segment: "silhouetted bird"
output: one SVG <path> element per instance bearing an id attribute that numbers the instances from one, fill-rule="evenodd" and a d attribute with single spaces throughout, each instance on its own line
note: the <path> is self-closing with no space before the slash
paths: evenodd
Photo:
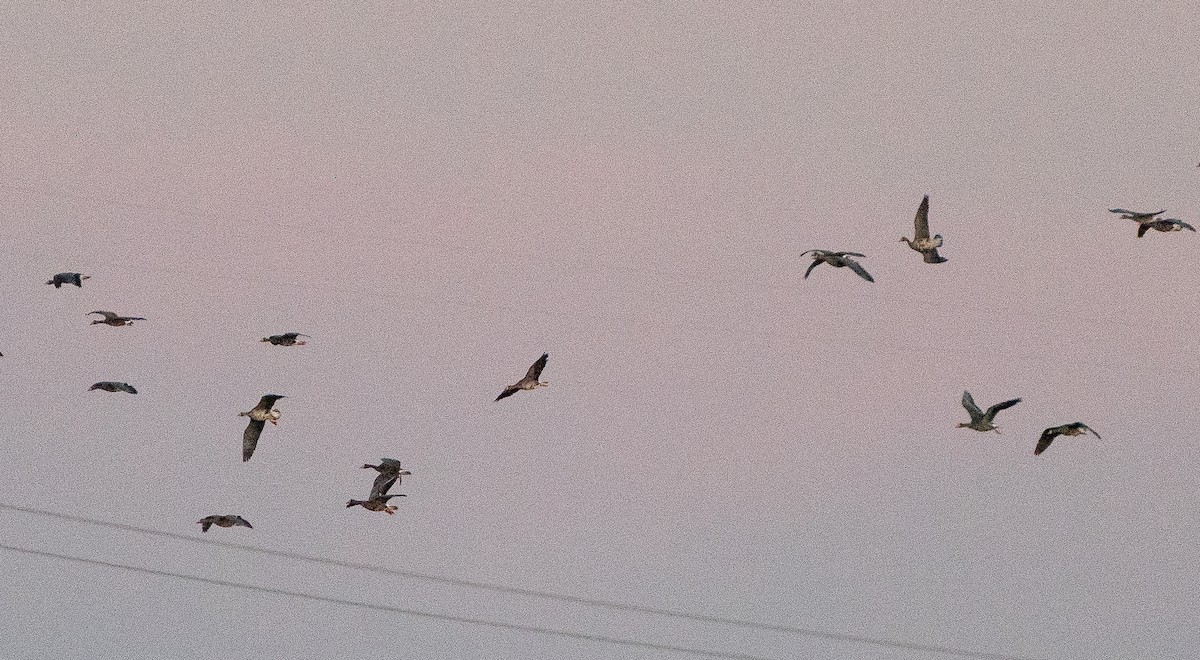
<path id="1" fill-rule="evenodd" d="M 1099 440 L 1100 435 L 1081 422 L 1074 422 L 1072 423 L 1045 429 L 1041 435 L 1034 451 L 1034 455 L 1037 456 L 1048 448 L 1056 437 L 1060 435 L 1069 436 L 1074 436 L 1083 435 L 1089 432 L 1096 436 Z"/>
<path id="2" fill-rule="evenodd" d="M 72 284 L 78 287 L 82 287 L 82 281 L 90 278 L 90 276 L 72 272 L 62 272 L 54 275 L 51 280 L 46 282 L 47 285 L 52 285 L 56 288 L 60 288 L 64 284 Z"/>
<path id="3" fill-rule="evenodd" d="M 242 457 L 244 462 L 249 460 L 254 453 L 260 436 L 267 421 L 275 425 L 281 416 L 281 411 L 272 408 L 275 402 L 286 397 L 282 395 L 267 394 L 262 396 L 257 405 L 251 411 L 238 413 L 238 416 L 249 416 L 250 421 L 243 434 L 243 450 Z"/>
<path id="4" fill-rule="evenodd" d="M 282 346 L 286 346 L 305 345 L 307 342 L 298 340 L 298 337 L 310 337 L 301 333 L 290 332 L 277 335 L 273 335 L 269 337 L 262 338 L 260 342 L 268 342 L 273 345 Z"/>
<path id="5" fill-rule="evenodd" d="M 202 532 L 207 532 L 212 525 L 227 528 L 235 526 L 242 526 L 253 529 L 252 525 L 245 519 L 239 515 L 209 515 L 196 522 L 202 526 Z"/>
<path id="6" fill-rule="evenodd" d="M 137 390 L 129 384 L 122 382 L 104 381 L 93 384 L 88 390 L 101 390 L 109 392 L 126 392 L 132 394 L 137 394 Z"/>
<path id="7" fill-rule="evenodd" d="M 814 249 L 803 252 L 800 256 L 813 253 L 813 260 L 803 276 L 806 280 L 815 267 L 821 263 L 825 263 L 837 268 L 848 267 L 862 278 L 869 282 L 874 282 L 872 276 L 859 264 L 848 257 L 866 257 L 862 254 L 851 252 L 836 252 Z"/>
<path id="8" fill-rule="evenodd" d="M 914 230 L 915 236 L 912 241 L 903 236 L 899 241 L 908 243 L 910 248 L 922 254 L 925 263 L 942 263 L 949 260 L 938 254 L 937 248 L 943 245 L 943 240 L 940 234 L 930 237 L 928 218 L 929 204 L 929 196 L 925 195 L 917 211 L 914 221 Z"/>
<path id="9" fill-rule="evenodd" d="M 110 311 L 98 311 L 90 312 L 84 316 L 98 314 L 103 316 L 103 319 L 92 320 L 90 324 L 105 324 L 116 327 L 128 325 L 132 325 L 132 322 L 136 320 L 148 320 L 143 317 L 136 317 L 122 316 Z"/>
<path id="10" fill-rule="evenodd" d="M 541 357 L 532 364 L 524 377 L 515 383 L 505 388 L 497 397 L 495 402 L 512 395 L 521 390 L 533 390 L 539 387 L 548 386 L 549 382 L 540 382 L 539 378 L 547 363 L 548 359 L 548 353 L 544 353 Z"/>

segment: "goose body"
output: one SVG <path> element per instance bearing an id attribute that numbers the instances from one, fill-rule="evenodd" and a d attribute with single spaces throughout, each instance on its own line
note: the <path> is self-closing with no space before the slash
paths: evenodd
<path id="1" fill-rule="evenodd" d="M 346 508 L 350 508 L 354 506 L 361 506 L 365 509 L 376 512 L 385 512 L 389 515 L 393 515 L 398 506 L 386 504 L 392 497 L 404 497 L 407 495 L 401 494 L 388 494 L 366 500 L 358 500 L 352 499 L 347 502 Z"/>
<path id="2" fill-rule="evenodd" d="M 196 522 L 202 527 L 202 532 L 207 532 L 213 524 L 214 525 L 225 528 L 236 526 L 242 526 L 253 529 L 249 521 L 239 515 L 209 515 Z"/>
<path id="3" fill-rule="evenodd" d="M 276 401 L 286 397 L 282 395 L 267 394 L 262 396 L 257 405 L 248 412 L 239 412 L 237 416 L 245 416 L 251 418 L 243 434 L 243 447 L 242 458 L 243 462 L 248 461 L 253 456 L 260 436 L 268 421 L 275 425 L 281 416 L 281 411 L 272 408 Z"/>
<path id="4" fill-rule="evenodd" d="M 147 320 L 143 317 L 122 316 L 110 311 L 97 310 L 84 315 L 86 316 L 96 314 L 100 315 L 104 318 L 92 320 L 90 324 L 105 324 L 116 327 L 128 325 L 132 325 L 132 322 L 136 320 Z"/>
<path id="5" fill-rule="evenodd" d="M 273 345 L 282 346 L 294 346 L 305 345 L 306 341 L 298 340 L 299 337 L 310 337 L 301 333 L 289 332 L 262 338 L 260 342 L 267 342 Z"/>
<path id="6" fill-rule="evenodd" d="M 1083 435 L 1090 432 L 1100 440 L 1100 435 L 1080 421 L 1045 429 L 1041 435 L 1034 451 L 1035 456 L 1039 455 L 1048 448 L 1056 437 L 1060 435 L 1069 436 L 1074 436 Z"/>
<path id="7" fill-rule="evenodd" d="M 46 282 L 47 285 L 52 285 L 56 288 L 61 288 L 63 284 L 71 284 L 77 287 L 82 287 L 83 280 L 89 279 L 90 276 L 74 272 L 64 272 L 53 275 L 51 279 Z"/>
<path id="8" fill-rule="evenodd" d="M 539 387 L 548 386 L 549 382 L 539 381 L 540 376 L 546 365 L 548 360 L 548 353 L 543 353 L 543 355 L 531 365 L 524 377 L 515 383 L 507 387 L 496 397 L 495 402 L 510 396 L 521 390 L 533 390 Z"/>
<path id="9" fill-rule="evenodd" d="M 104 381 L 93 384 L 88 391 L 96 390 L 100 390 L 108 392 L 124 392 L 132 394 L 138 394 L 137 390 L 129 384 L 124 382 Z"/>
<path id="10" fill-rule="evenodd" d="M 943 245 L 943 240 L 940 234 L 930 236 L 928 219 L 929 205 L 929 196 L 925 194 L 914 218 L 914 237 L 911 241 L 906 237 L 901 237 L 900 241 L 908 244 L 910 248 L 922 254 L 923 260 L 927 263 L 943 263 L 949 260 L 940 255 L 936 250 Z"/>
<path id="11" fill-rule="evenodd" d="M 863 279 L 869 282 L 874 282 L 873 277 L 856 261 L 849 257 L 866 257 L 863 254 L 843 251 L 839 252 L 814 249 L 803 252 L 801 256 L 811 253 L 813 261 L 809 266 L 804 275 L 805 280 L 817 265 L 824 263 L 837 268 L 848 267 Z"/>
<path id="12" fill-rule="evenodd" d="M 968 391 L 963 391 L 962 404 L 970 416 L 970 422 L 957 424 L 958 428 L 969 428 L 982 432 L 993 431 L 999 435 L 1000 429 L 992 422 L 998 412 L 1014 406 L 1023 399 L 1018 398 L 1005 401 L 989 407 L 985 413 L 976 404 Z"/>

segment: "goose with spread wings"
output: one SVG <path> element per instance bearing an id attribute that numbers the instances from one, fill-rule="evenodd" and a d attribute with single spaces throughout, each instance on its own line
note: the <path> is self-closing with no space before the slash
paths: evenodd
<path id="1" fill-rule="evenodd" d="M 249 521 L 239 515 L 209 515 L 196 522 L 201 525 L 202 532 L 206 532 L 214 525 L 224 528 L 236 526 L 241 526 L 253 529 Z"/>
<path id="2" fill-rule="evenodd" d="M 71 284 L 77 287 L 82 287 L 83 280 L 89 279 L 90 276 L 75 272 L 63 272 L 53 275 L 51 279 L 45 283 L 48 285 L 52 285 L 56 288 L 60 288 L 65 284 Z"/>
<path id="3" fill-rule="evenodd" d="M 396 497 L 405 497 L 405 494 L 388 494 L 387 492 L 399 478 L 399 462 L 384 458 L 379 466 L 363 465 L 364 468 L 372 467 L 377 469 L 384 468 L 374 482 L 367 500 L 350 499 L 346 504 L 346 508 L 361 506 L 365 509 L 376 512 L 381 511 L 393 516 L 398 506 L 387 504 L 390 499 Z"/>
<path id="4" fill-rule="evenodd" d="M 548 386 L 549 382 L 539 381 L 540 375 L 546 366 L 548 359 L 548 353 L 543 353 L 541 357 L 532 364 L 523 378 L 515 383 L 505 388 L 497 397 L 495 402 L 510 396 L 521 390 L 533 390 L 539 387 Z"/>
<path id="5" fill-rule="evenodd" d="M 964 391 L 962 398 L 962 404 L 970 416 L 970 422 L 956 424 L 960 428 L 969 428 L 982 432 L 993 431 L 999 434 L 1001 430 L 992 422 L 998 412 L 1014 406 L 1023 400 L 1019 398 L 1012 399 L 993 405 L 984 412 L 977 405 L 968 391 Z"/>
<path id="6" fill-rule="evenodd" d="M 143 317 L 122 316 L 110 311 L 97 310 L 88 313 L 85 316 L 96 314 L 100 315 L 104 318 L 92 320 L 90 324 L 105 324 L 116 327 L 128 325 L 132 325 L 132 322 L 136 320 L 148 320 Z"/>
<path id="7" fill-rule="evenodd" d="M 237 416 L 245 416 L 251 418 L 243 434 L 243 447 L 242 458 L 243 462 L 248 461 L 253 456 L 260 436 L 265 426 L 268 421 L 275 425 L 281 416 L 281 411 L 272 408 L 276 401 L 286 397 L 282 395 L 264 394 L 254 408 L 247 412 L 239 412 Z"/>
<path id="8" fill-rule="evenodd" d="M 1034 451 L 1035 456 L 1039 455 L 1043 452 L 1050 446 L 1054 439 L 1060 435 L 1067 436 L 1073 436 L 1084 435 L 1089 432 L 1099 439 L 1100 435 L 1080 421 L 1045 429 L 1041 435 Z"/>
<path id="9" fill-rule="evenodd" d="M 869 282 L 874 282 L 873 277 L 858 263 L 849 257 L 865 257 L 864 254 L 844 251 L 840 252 L 813 249 L 803 252 L 800 256 L 811 253 L 813 261 L 809 266 L 804 275 L 805 280 L 817 265 L 824 263 L 837 268 L 848 267 L 863 279 Z"/>
<path id="10" fill-rule="evenodd" d="M 910 248 L 922 254 L 923 259 L 925 263 L 943 263 L 949 260 L 939 255 L 937 248 L 942 246 L 943 240 L 941 234 L 930 236 L 928 217 L 929 209 L 929 196 L 925 195 L 917 211 L 914 221 L 914 239 L 910 240 L 905 236 L 899 240 L 908 244 Z"/>

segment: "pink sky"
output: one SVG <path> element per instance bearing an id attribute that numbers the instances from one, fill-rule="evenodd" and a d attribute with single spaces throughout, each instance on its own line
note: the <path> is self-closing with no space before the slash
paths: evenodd
<path id="1" fill-rule="evenodd" d="M 187 534 L 208 513 L 242 513 L 256 529 L 213 530 L 208 537 L 395 568 L 785 625 L 1039 658 L 1194 658 L 1198 644 L 1193 548 L 1200 544 L 1196 498 L 1196 235 L 1135 233 L 1136 225 L 1106 212 L 1112 205 L 1157 210 L 1197 223 L 1200 146 L 1200 14 L 1183 2 L 1046 8 L 1037 3 L 841 5 L 702 3 L 579 8 L 562 3 L 290 8 L 237 2 L 170 9 L 120 3 L 68 8 L 30 4 L 10 10 L 1 28 L 0 207 L 6 215 L 0 276 L 10 319 L 0 340 L 6 389 L 0 396 L 0 500 Z M 386 642 L 412 658 L 682 657 L 194 585 L 8 553 L 0 564 L 0 601 L 9 604 L 0 647 L 27 658 L 364 657 Z M 685 623 L 389 579 L 0 511 L 0 543 L 383 604 L 773 658 L 925 658 L 923 653 Z M 365 495 L 371 478 L 357 465 L 395 456 L 415 471 L 395 519 L 341 506 Z M 268 391 L 289 395 L 250 463 L 240 463 L 241 412 Z M 948 263 L 930 267 L 900 242 L 924 193 Z M 1001 436 L 956 429 L 965 388 L 983 405 L 1020 395 L 1024 403 L 1000 415 Z M 802 280 L 808 248 L 862 251 L 876 285 L 824 266 Z M 491 403 L 544 350 L 551 387 Z M 1035 460 L 1031 451 L 1042 428 L 1079 419 L 1105 438 L 1064 438 Z M 149 317 L 132 328 L 89 327 L 83 314 L 96 308 Z M 304 348 L 269 348 L 258 338 L 290 330 L 314 335 Z M 92 274 L 82 290 L 41 284 L 63 269 Z M 85 391 L 96 380 L 128 380 L 137 397 Z"/>

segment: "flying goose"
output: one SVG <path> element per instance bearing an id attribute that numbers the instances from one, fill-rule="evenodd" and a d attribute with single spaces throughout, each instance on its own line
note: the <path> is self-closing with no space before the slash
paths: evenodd
<path id="1" fill-rule="evenodd" d="M 108 392 L 126 392 L 132 394 L 137 394 L 137 390 L 129 384 L 124 382 L 103 381 L 93 384 L 88 390 L 100 390 Z"/>
<path id="2" fill-rule="evenodd" d="M 361 506 L 365 509 L 376 512 L 383 511 L 392 516 L 398 507 L 395 505 L 388 505 L 387 501 L 394 497 L 404 497 L 407 495 L 401 494 L 388 494 L 376 496 L 374 494 L 369 500 L 358 500 L 352 499 L 347 502 L 346 508 L 350 508 L 354 506 Z"/>
<path id="3" fill-rule="evenodd" d="M 51 280 L 46 282 L 47 285 L 52 285 L 56 288 L 60 288 L 64 284 L 72 284 L 78 287 L 82 287 L 82 281 L 90 278 L 90 276 L 81 274 L 76 272 L 62 272 L 54 275 Z"/>
<path id="4" fill-rule="evenodd" d="M 814 249 L 803 252 L 800 256 L 813 253 L 813 261 L 806 271 L 804 276 L 806 280 L 815 267 L 821 263 L 825 263 L 837 268 L 848 267 L 866 281 L 874 282 L 872 276 L 859 264 L 848 257 L 866 257 L 862 254 L 851 252 L 837 252 Z"/>
<path id="5" fill-rule="evenodd" d="M 400 462 L 394 459 L 386 458 L 381 458 L 379 465 L 363 464 L 362 469 L 373 469 L 380 473 L 376 478 L 373 485 L 373 492 L 377 491 L 381 493 L 386 493 L 395 483 L 402 483 L 402 477 L 412 475 L 411 471 L 402 468 Z"/>
<path id="6" fill-rule="evenodd" d="M 262 396 L 257 405 L 251 410 L 247 412 L 239 412 L 238 416 L 249 416 L 250 421 L 243 434 L 243 462 L 248 461 L 253 455 L 260 436 L 265 426 L 265 422 L 269 421 L 275 426 L 281 415 L 281 411 L 272 408 L 276 401 L 286 397 L 282 395 L 268 394 Z"/>
<path id="7" fill-rule="evenodd" d="M 1045 429 L 1041 435 L 1034 451 L 1035 456 L 1039 455 L 1049 447 L 1055 438 L 1060 435 L 1071 436 L 1083 435 L 1090 432 L 1100 440 L 1100 435 L 1081 422 L 1075 422 L 1058 426 Z"/>
<path id="8" fill-rule="evenodd" d="M 292 346 L 305 345 L 306 341 L 298 340 L 298 337 L 310 337 L 301 333 L 291 332 L 270 336 L 261 339 L 261 342 L 268 342 L 273 345 L 282 346 Z"/>
<path id="9" fill-rule="evenodd" d="M 1018 398 L 1005 401 L 991 406 L 984 412 L 978 407 L 968 391 L 964 391 L 962 398 L 962 404 L 969 414 L 971 422 L 965 423 L 957 423 L 958 428 L 970 428 L 981 432 L 994 431 L 999 435 L 1000 429 L 993 424 L 994 417 L 1000 411 L 1014 406 L 1023 399 Z"/>
<path id="10" fill-rule="evenodd" d="M 1139 221 L 1137 236 L 1142 237 L 1148 230 L 1153 229 L 1160 232 L 1173 232 L 1185 229 L 1196 232 L 1196 229 L 1191 225 L 1177 218 L 1157 218 L 1149 221 Z"/>
<path id="11" fill-rule="evenodd" d="M 239 515 L 209 515 L 196 522 L 202 526 L 202 532 L 207 532 L 212 525 L 216 525 L 220 527 L 227 528 L 235 526 L 242 526 L 253 529 L 252 525 L 245 519 Z"/>
<path id="12" fill-rule="evenodd" d="M 113 312 L 97 310 L 84 315 L 84 316 L 95 314 L 103 315 L 103 319 L 92 320 L 91 324 L 105 324 L 116 327 L 127 325 L 131 325 L 134 320 L 148 320 L 143 317 L 138 317 L 120 316 Z"/>
<path id="13" fill-rule="evenodd" d="M 938 254 L 937 250 L 943 243 L 942 235 L 938 234 L 931 238 L 928 221 L 929 201 L 929 196 L 925 195 L 917 211 L 914 221 L 914 239 L 910 241 L 907 237 L 903 237 L 899 240 L 908 244 L 910 248 L 922 254 L 925 263 L 942 263 L 949 260 Z"/>
<path id="14" fill-rule="evenodd" d="M 497 397 L 495 402 L 512 395 L 521 390 L 533 390 L 539 387 L 548 385 L 548 382 L 539 381 L 539 377 L 546 365 L 548 360 L 548 353 L 544 353 L 541 357 L 531 365 L 526 374 L 521 380 L 505 388 Z"/>
<path id="15" fill-rule="evenodd" d="M 394 497 L 404 497 L 404 494 L 388 494 L 387 492 L 399 477 L 399 462 L 384 458 L 379 466 L 364 465 L 364 468 L 370 467 L 375 469 L 384 468 L 373 483 L 368 500 L 358 500 L 352 499 L 347 502 L 346 507 L 361 506 L 368 510 L 377 512 L 382 511 L 393 516 L 397 506 L 387 504 L 388 500 Z M 398 472 L 391 472 L 394 468 Z"/>

